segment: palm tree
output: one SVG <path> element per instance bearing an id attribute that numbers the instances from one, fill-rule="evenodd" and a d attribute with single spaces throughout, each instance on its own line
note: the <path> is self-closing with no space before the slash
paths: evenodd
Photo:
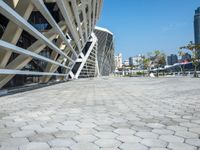
<path id="1" fill-rule="evenodd" d="M 188 50 L 192 52 L 192 56 L 191 60 L 193 65 L 194 65 L 195 68 L 194 73 L 194 77 L 198 77 L 197 70 L 197 66 L 199 65 L 200 59 L 200 44 L 194 44 L 191 40 L 190 43 L 188 45 L 180 47 L 180 51 L 184 49 Z"/>

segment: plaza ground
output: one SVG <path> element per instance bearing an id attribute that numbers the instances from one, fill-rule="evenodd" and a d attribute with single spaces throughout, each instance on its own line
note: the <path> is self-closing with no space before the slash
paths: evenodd
<path id="1" fill-rule="evenodd" d="M 78 80 L 55 85 L 22 93 L 0 97 L 0 150 L 94 150 L 154 150 L 197 150 L 200 146 L 200 79 L 190 78 L 130 78 L 102 78 Z"/>

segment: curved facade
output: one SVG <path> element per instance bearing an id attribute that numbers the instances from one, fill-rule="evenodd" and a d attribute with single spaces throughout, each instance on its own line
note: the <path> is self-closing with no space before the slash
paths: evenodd
<path id="1" fill-rule="evenodd" d="M 107 76 L 111 74 L 115 69 L 114 52 L 114 47 L 113 34 L 108 30 L 104 28 L 99 27 L 95 27 L 95 28 L 94 32 L 98 39 L 98 43 L 97 58 L 98 62 L 99 74 L 101 76 Z"/>
<path id="2" fill-rule="evenodd" d="M 4 87 L 20 85 L 28 83 L 36 83 L 40 82 L 44 83 L 57 80 L 65 80 L 72 72 L 72 68 L 74 68 L 77 62 L 82 61 L 94 53 L 97 45 L 97 41 L 95 41 L 95 35 L 92 36 L 92 33 L 101 11 L 102 5 L 102 0 L 1 0 L 0 3 L 0 66 L 0 88 Z M 91 41 L 96 43 L 88 46 Z M 88 55 L 88 48 L 90 48 L 90 52 Z M 85 62 L 83 66 L 84 69 Z"/>

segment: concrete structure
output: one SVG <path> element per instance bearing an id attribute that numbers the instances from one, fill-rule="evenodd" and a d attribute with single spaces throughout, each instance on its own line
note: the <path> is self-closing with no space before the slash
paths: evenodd
<path id="1" fill-rule="evenodd" d="M 94 32 L 98 39 L 98 49 L 97 56 L 99 72 L 99 75 L 103 76 L 107 76 L 111 74 L 115 69 L 114 51 L 114 40 L 113 33 L 111 32 L 107 29 L 99 27 L 95 27 L 95 28 Z"/>
<path id="2" fill-rule="evenodd" d="M 192 78 L 159 78 L 155 80 L 155 78 L 104 78 L 106 77 L 92 80 L 85 79 L 56 85 L 4 97 L 0 97 L 0 150 L 198 150 L 200 146 L 200 122 L 199 118 L 200 114 L 200 103 L 199 99 L 200 95 L 200 80 Z"/>
<path id="3" fill-rule="evenodd" d="M 122 68 L 123 63 L 122 60 L 122 53 L 120 53 L 116 56 L 115 57 L 115 65 L 116 69 Z"/>
<path id="4" fill-rule="evenodd" d="M 200 7 L 195 10 L 194 21 L 194 30 L 195 40 L 195 44 L 200 44 Z"/>
<path id="5" fill-rule="evenodd" d="M 1 0 L 0 3 L 0 66 L 0 88 L 9 86 L 20 85 L 27 83 L 36 83 L 40 82 L 45 83 L 50 81 L 63 80 L 67 79 L 68 76 L 77 78 L 83 68 L 85 68 L 91 59 L 86 64 L 87 58 L 91 58 L 93 54 L 96 55 L 97 40 L 95 35 L 92 35 L 93 30 L 98 19 L 99 18 L 102 6 L 102 0 L 33 0 Z M 80 68 L 77 69 L 78 72 L 71 72 L 77 62 L 81 63 Z M 97 67 L 94 65 L 90 67 Z M 92 74 L 87 76 L 93 76 Z"/>
<path id="6" fill-rule="evenodd" d="M 178 58 L 176 54 L 172 54 L 169 56 L 167 56 L 167 65 L 175 65 L 173 64 L 178 63 Z"/>

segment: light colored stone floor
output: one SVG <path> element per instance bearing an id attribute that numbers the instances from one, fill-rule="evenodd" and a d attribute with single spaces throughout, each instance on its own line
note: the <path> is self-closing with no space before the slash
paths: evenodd
<path id="1" fill-rule="evenodd" d="M 0 150 L 95 150 L 148 150 L 197 150 L 200 146 L 200 79 L 180 78 L 106 78 L 102 79 L 95 79 L 79 80 L 21 93 L 0 98 Z"/>

